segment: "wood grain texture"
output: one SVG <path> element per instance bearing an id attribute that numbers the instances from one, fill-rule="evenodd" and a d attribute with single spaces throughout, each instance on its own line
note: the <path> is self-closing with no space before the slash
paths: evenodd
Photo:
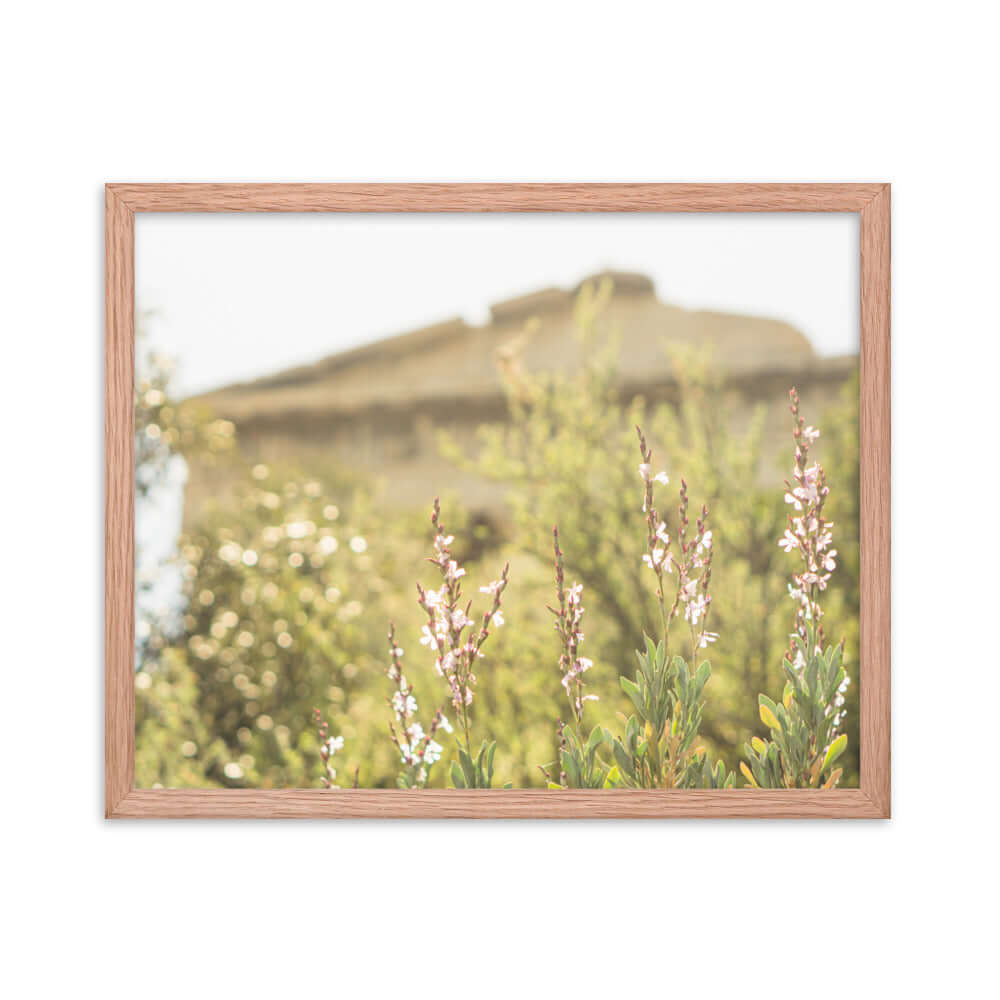
<path id="1" fill-rule="evenodd" d="M 134 690 L 133 686 L 134 610 L 134 219 L 131 209 L 110 190 L 106 190 L 106 465 L 105 488 L 106 531 L 105 548 L 105 813 L 109 817 L 134 786 Z"/>
<path id="2" fill-rule="evenodd" d="M 112 184 L 110 189 L 135 212 L 658 212 L 857 212 L 879 193 L 883 185 L 863 184 L 671 184 L 649 183 L 583 184 L 306 184 Z"/>
<path id="3" fill-rule="evenodd" d="M 240 790 L 175 790 L 135 790 L 119 803 L 114 816 L 122 818 L 317 818 L 340 819 L 382 818 L 386 819 L 481 818 L 529 819 L 698 818 L 879 818 L 878 807 L 860 790 L 705 790 L 640 791 L 624 790 L 591 791 L 519 790 L 359 790 L 289 789 L 260 791 Z"/>
<path id="4" fill-rule="evenodd" d="M 860 212 L 861 361 L 860 390 L 861 462 L 860 475 L 861 562 L 860 573 L 861 611 L 860 731 L 861 749 L 861 788 L 886 818 L 891 813 L 891 509 L 890 229 L 890 189 L 887 184 Z"/>
<path id="5" fill-rule="evenodd" d="M 106 551 L 106 816 L 118 818 L 819 818 L 884 818 L 890 816 L 890 189 L 886 184 L 517 184 L 346 185 L 342 184 L 113 184 L 107 186 Z M 440 791 L 284 789 L 280 790 L 134 790 L 134 402 L 134 212 L 655 212 L 859 212 L 860 218 L 861 357 L 861 646 L 860 677 L 861 788 L 825 792 L 800 790 L 662 791 Z"/>

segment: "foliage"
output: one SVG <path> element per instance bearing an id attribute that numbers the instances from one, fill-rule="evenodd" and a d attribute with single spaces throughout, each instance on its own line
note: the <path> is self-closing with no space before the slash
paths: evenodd
<path id="1" fill-rule="evenodd" d="M 185 539 L 181 549 L 187 564 L 186 609 L 182 642 L 171 643 L 186 656 L 200 683 L 199 712 L 207 727 L 223 741 L 231 754 L 227 763 L 208 772 L 223 784 L 268 787 L 309 783 L 321 750 L 309 721 L 314 707 L 336 710 L 338 732 L 352 744 L 361 736 L 366 746 L 375 742 L 377 701 L 366 678 L 381 671 L 382 645 L 365 620 L 366 612 L 384 617 L 404 549 L 370 548 L 368 540 L 379 529 L 364 492 L 349 485 L 325 487 L 317 480 L 300 481 L 258 464 L 249 482 L 239 489 L 239 516 L 224 508 L 209 514 Z M 388 764 L 388 751 L 370 761 L 365 755 L 365 768 Z"/>
<path id="2" fill-rule="evenodd" d="M 211 466 L 228 458 L 234 442 L 234 427 L 231 422 L 215 419 L 203 407 L 179 407 L 169 390 L 174 368 L 170 359 L 145 347 L 146 340 L 142 324 L 137 324 L 136 377 L 134 392 L 134 437 L 136 512 L 136 662 L 141 665 L 146 655 L 150 638 L 155 630 L 168 632 L 177 630 L 176 593 L 179 583 L 179 567 L 175 548 L 167 545 L 158 550 L 142 530 L 145 525 L 166 522 L 168 507 L 180 507 L 180 496 L 187 469 L 185 456 L 197 456 L 204 466 Z"/>
<path id="3" fill-rule="evenodd" d="M 467 572 L 452 556 L 451 547 L 455 537 L 447 533 L 441 521 L 439 500 L 435 498 L 431 520 L 434 533 L 434 554 L 428 561 L 437 566 L 442 583 L 439 589 L 425 589 L 418 583 L 418 602 L 429 620 L 422 628 L 421 643 L 435 653 L 435 670 L 447 683 L 451 705 L 461 725 L 461 744 L 457 747 L 458 759 L 451 762 L 449 772 L 454 788 L 488 788 L 492 786 L 496 741 L 483 741 L 474 757 L 471 738 L 472 725 L 471 710 L 477 679 L 473 669 L 484 655 L 482 649 L 493 628 L 503 626 L 502 595 L 508 584 L 509 563 L 505 565 L 498 579 L 478 589 L 491 599 L 479 622 L 471 616 L 472 602 L 464 602 L 461 581 Z M 400 746 L 393 731 L 393 737 L 407 770 L 426 761 L 428 747 L 419 745 L 414 752 L 409 746 Z M 397 691 L 393 706 L 398 720 L 405 726 L 405 699 Z M 439 709 L 432 731 L 442 722 L 449 733 L 451 729 Z M 398 648 L 393 648 L 392 655 L 398 672 Z"/>
<path id="4" fill-rule="evenodd" d="M 361 482 L 342 468 L 253 465 L 231 447 L 201 450 L 212 414 L 193 415 L 193 437 L 168 439 L 224 471 L 226 486 L 212 501 L 186 511 L 180 558 L 184 584 L 179 629 L 155 629 L 144 652 L 136 687 L 138 785 L 265 787 L 344 783 L 337 771 L 368 787 L 480 787 L 545 783 L 562 787 L 730 787 L 736 746 L 778 755 L 779 768 L 753 780 L 804 783 L 801 746 L 825 750 L 856 729 L 856 686 L 838 692 L 838 731 L 827 746 L 813 708 L 857 642 L 857 397 L 847 388 L 824 439 L 826 466 L 839 488 L 827 503 L 838 524 L 839 559 L 846 568 L 823 591 L 825 625 L 847 640 L 806 667 L 790 699 L 765 704 L 782 729 L 763 723 L 751 693 L 780 691 L 788 678 L 785 558 L 775 545 L 785 515 L 768 466 L 764 411 L 740 426 L 737 405 L 705 359 L 677 356 L 669 400 L 655 404 L 620 397 L 614 332 L 602 328 L 601 312 L 610 290 L 607 285 L 583 289 L 575 312 L 587 359 L 580 372 L 530 376 L 510 357 L 506 375 L 511 421 L 479 430 L 481 448 L 470 456 L 443 440 L 448 456 L 504 483 L 514 518 L 509 536 L 474 520 L 455 498 L 445 498 L 455 538 L 431 523 L 436 585 L 407 597 L 427 542 L 424 517 L 386 506 L 377 483 Z M 682 469 L 680 505 L 655 511 L 651 491 L 668 477 L 652 473 L 645 438 L 637 487 L 631 428 L 642 420 L 669 470 Z M 841 767 L 840 784 L 857 781 L 857 742 L 853 735 L 821 774 L 824 784 Z M 509 560 L 477 616 L 461 593 L 461 577 L 488 579 Z M 170 401 L 169 379 L 156 382 L 156 420 L 195 412 Z M 433 657 L 403 660 L 402 637 L 420 635 Z M 552 525 L 558 521 L 556 605 L 544 611 L 551 586 Z M 688 481 L 706 503 L 688 525 Z M 581 654 L 584 587 L 588 596 L 588 657 Z M 711 643 L 711 685 L 702 652 Z M 556 635 L 544 626 L 550 611 L 556 615 Z"/>
<path id="5" fill-rule="evenodd" d="M 575 733 L 567 736 L 560 722 L 560 786 L 661 788 L 728 787 L 733 783 L 721 762 L 713 768 L 702 745 L 696 745 L 704 704 L 701 696 L 712 672 L 707 660 L 695 669 L 698 652 L 719 637 L 705 628 L 711 600 L 709 589 L 712 572 L 712 533 L 707 527 L 708 510 L 705 506 L 689 539 L 687 483 L 681 482 L 677 535 L 671 537 L 655 506 L 654 483 L 668 484 L 666 472 L 652 474 L 652 452 L 639 429 L 640 458 L 639 474 L 644 483 L 643 506 L 647 529 L 645 563 L 654 574 L 662 637 L 657 643 L 644 635 L 645 651 L 637 651 L 639 667 L 635 682 L 621 675 L 620 685 L 635 707 L 637 714 L 625 719 L 624 738 L 613 737 L 608 730 L 595 727 L 585 745 L 580 730 L 585 700 L 597 697 L 582 694 L 582 675 L 592 662 L 576 655 L 583 635 L 579 628 L 583 609 L 579 604 L 580 584 L 565 592 L 563 561 L 557 528 L 554 533 L 559 610 L 553 609 L 565 651 L 559 662 L 574 713 Z M 687 627 L 691 646 L 691 667 L 681 655 L 668 655 L 671 623 L 682 616 Z M 603 743 L 611 750 L 614 765 L 607 768 L 597 752 Z M 674 597 L 668 608 L 664 582 L 669 575 L 675 582 Z"/>
<path id="6" fill-rule="evenodd" d="M 668 470 L 681 468 L 712 510 L 714 546 L 726 555 L 713 570 L 713 628 L 723 636 L 713 649 L 713 696 L 706 705 L 700 731 L 706 747 L 729 767 L 737 767 L 734 751 L 758 731 L 761 722 L 747 692 L 770 689 L 782 682 L 781 657 L 787 642 L 787 626 L 778 610 L 788 600 L 786 578 L 774 540 L 782 533 L 784 518 L 780 493 L 774 489 L 768 449 L 769 421 L 766 407 L 757 407 L 749 420 L 740 418 L 740 402 L 706 354 L 672 351 L 674 378 L 665 401 L 653 404 L 638 396 L 627 402 L 621 395 L 616 331 L 603 324 L 603 311 L 612 293 L 610 282 L 583 287 L 575 307 L 576 332 L 584 349 L 584 363 L 577 373 L 528 373 L 513 355 L 504 362 L 510 420 L 480 428 L 476 450 L 462 449 L 454 438 L 441 434 L 441 448 L 450 459 L 504 485 L 513 516 L 512 546 L 538 565 L 545 564 L 552 524 L 558 522 L 567 555 L 566 568 L 591 594 L 593 646 L 590 657 L 625 673 L 636 649 L 644 647 L 644 624 L 660 616 L 656 594 L 644 581 L 648 540 L 628 528 L 635 516 L 635 465 L 629 460 L 631 428 L 641 422 Z M 857 482 L 857 400 L 847 392 L 830 419 L 835 429 L 828 464 L 838 482 Z M 833 583 L 827 594 L 827 617 L 848 640 L 847 650 L 857 649 L 858 593 L 849 580 Z M 849 534 L 857 528 L 857 492 L 848 486 L 838 495 L 839 515 Z M 847 777 L 858 780 L 857 750 L 848 750 L 843 761 Z M 679 530 L 679 510 L 661 514 L 669 534 Z M 848 534 L 844 546 L 849 567 L 857 548 Z M 512 596 L 511 611 L 523 616 L 524 597 Z M 856 731 L 856 712 L 847 723 Z"/>
<path id="7" fill-rule="evenodd" d="M 795 458 L 793 483 L 786 482 L 785 502 L 793 508 L 779 546 L 801 559 L 801 569 L 793 575 L 789 591 L 798 604 L 790 645 L 781 662 L 786 677 L 783 700 L 779 706 L 762 693 L 759 697 L 759 715 L 773 737 L 768 741 L 755 737 L 744 748 L 751 766 L 741 763 L 741 771 L 752 785 L 762 787 L 836 787 L 843 769 L 832 767 L 848 745 L 848 735 L 837 732 L 844 716 L 845 693 L 850 683 L 843 666 L 844 643 L 825 648 L 822 607 L 818 597 L 826 590 L 836 565 L 838 550 L 832 547 L 834 523 L 825 517 L 825 503 L 830 492 L 822 465 L 809 463 L 810 445 L 820 434 L 800 416 L 798 395 L 793 388 L 790 394 L 794 422 Z"/>
<path id="8" fill-rule="evenodd" d="M 135 459 L 137 500 L 141 501 L 166 480 L 170 465 L 178 456 L 196 454 L 204 461 L 213 461 L 226 455 L 233 447 L 235 428 L 231 422 L 214 418 L 205 407 L 179 406 L 169 390 L 174 370 L 173 361 L 160 353 L 144 349 L 145 339 L 141 326 L 137 332 L 137 370 L 135 390 Z"/>
<path id="9" fill-rule="evenodd" d="M 703 661 L 693 676 L 683 656 L 668 656 L 664 639 L 656 644 L 646 636 L 646 651 L 637 653 L 639 668 L 634 681 L 621 677 L 622 687 L 637 711 L 626 722 L 624 738 L 614 738 L 613 753 L 617 768 L 609 783 L 638 788 L 662 788 L 731 787 L 733 782 L 721 761 L 713 768 L 704 748 L 696 744 L 704 705 L 702 695 L 711 673 L 709 661 Z"/>

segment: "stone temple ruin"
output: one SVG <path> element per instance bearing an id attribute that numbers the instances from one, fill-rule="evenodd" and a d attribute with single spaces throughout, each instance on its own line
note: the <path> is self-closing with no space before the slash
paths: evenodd
<path id="1" fill-rule="evenodd" d="M 243 452 L 257 462 L 299 460 L 308 467 L 328 467 L 332 458 L 365 475 L 392 477 L 388 497 L 401 505 L 425 506 L 436 493 L 453 489 L 475 510 L 498 516 L 503 508 L 503 487 L 459 471 L 437 453 L 435 430 L 443 427 L 469 442 L 476 424 L 506 420 L 507 408 L 501 371 L 516 352 L 516 362 L 526 372 L 579 370 L 584 352 L 574 326 L 574 300 L 583 282 L 574 289 L 548 288 L 492 305 L 488 324 L 476 326 L 457 318 L 379 341 L 247 383 L 226 386 L 196 399 L 235 424 Z M 789 324 L 769 318 L 684 309 L 658 300 L 652 281 L 639 274 L 610 272 L 584 279 L 596 283 L 609 276 L 614 290 L 598 324 L 619 336 L 621 389 L 624 400 L 640 394 L 652 402 L 671 399 L 677 394 L 667 344 L 707 350 L 745 416 L 759 402 L 770 403 L 766 438 L 774 457 L 788 445 L 787 391 L 794 384 L 817 419 L 858 367 L 858 356 L 819 357 L 803 334 Z M 221 488 L 209 470 L 193 469 L 188 494 Z"/>

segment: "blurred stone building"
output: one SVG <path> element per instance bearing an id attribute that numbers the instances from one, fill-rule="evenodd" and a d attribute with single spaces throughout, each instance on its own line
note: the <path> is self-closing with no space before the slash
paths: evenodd
<path id="1" fill-rule="evenodd" d="M 548 288 L 492 305 L 487 325 L 470 325 L 458 318 L 382 340 L 247 383 L 230 385 L 197 398 L 221 416 L 234 421 L 243 452 L 253 461 L 301 460 L 307 467 L 324 468 L 334 459 L 363 474 L 385 477 L 391 483 L 385 494 L 398 504 L 424 506 L 435 494 L 451 489 L 459 493 L 473 509 L 499 514 L 503 503 L 502 487 L 459 471 L 439 456 L 434 431 L 444 427 L 469 444 L 477 424 L 506 420 L 507 408 L 500 369 L 514 359 L 525 372 L 579 370 L 584 351 L 574 324 L 574 300 L 583 282 L 574 289 Z M 667 346 L 689 347 L 709 352 L 744 418 L 760 401 L 770 403 L 767 437 L 774 453 L 788 446 L 789 421 L 786 405 L 789 386 L 797 386 L 809 412 L 818 418 L 859 364 L 856 355 L 820 358 L 802 333 L 789 324 L 774 319 L 680 308 L 658 300 L 652 281 L 640 274 L 613 272 L 584 279 L 596 283 L 608 276 L 614 284 L 611 298 L 598 323 L 619 337 L 621 390 L 625 400 L 639 394 L 653 402 L 673 399 L 677 390 Z M 210 471 L 193 469 L 188 496 L 224 485 L 210 482 Z"/>

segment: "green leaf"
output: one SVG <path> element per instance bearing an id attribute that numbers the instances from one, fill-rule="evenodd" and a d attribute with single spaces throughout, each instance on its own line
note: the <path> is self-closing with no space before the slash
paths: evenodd
<path id="1" fill-rule="evenodd" d="M 847 733 L 840 735 L 830 746 L 827 752 L 821 769 L 825 771 L 834 763 L 847 747 L 848 739 Z"/>
<path id="2" fill-rule="evenodd" d="M 467 787 L 463 773 L 461 768 L 457 762 L 453 760 L 450 766 L 450 775 L 454 788 L 465 788 Z"/>
<path id="3" fill-rule="evenodd" d="M 621 675 L 620 680 L 620 685 L 633 703 L 637 711 L 641 714 L 643 710 L 642 699 L 637 685 L 626 677 Z"/>
<path id="4" fill-rule="evenodd" d="M 476 780 L 477 770 L 469 754 L 463 748 L 458 749 L 459 760 L 466 784 L 462 787 L 475 788 L 477 784 Z"/>
<path id="5" fill-rule="evenodd" d="M 764 724 L 773 730 L 781 731 L 781 725 L 773 711 L 762 703 L 759 708 L 760 717 Z"/>
<path id="6" fill-rule="evenodd" d="M 487 787 L 491 786 L 494 773 L 494 759 L 497 743 L 495 740 L 490 745 L 487 754 Z"/>
<path id="7" fill-rule="evenodd" d="M 635 777 L 635 773 L 632 761 L 627 751 L 620 741 L 615 741 L 613 748 L 614 757 L 621 771 L 633 778 Z"/>
<path id="8" fill-rule="evenodd" d="M 581 774 L 579 764 L 575 756 L 565 750 L 560 750 L 560 761 L 564 772 L 571 787 L 580 787 L 581 781 Z"/>
<path id="9" fill-rule="evenodd" d="M 699 667 L 696 676 L 696 686 L 699 693 L 704 687 L 711 675 L 711 669 L 709 661 L 705 660 Z"/>

